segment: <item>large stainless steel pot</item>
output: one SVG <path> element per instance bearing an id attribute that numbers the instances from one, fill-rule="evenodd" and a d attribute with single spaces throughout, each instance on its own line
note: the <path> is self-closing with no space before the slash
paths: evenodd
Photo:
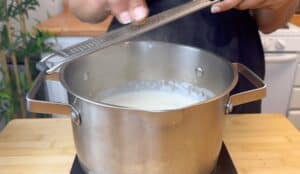
<path id="1" fill-rule="evenodd" d="M 129 42 L 110 47 L 88 56 L 70 62 L 62 67 L 58 74 L 47 75 L 43 74 L 39 76 L 27 96 L 28 108 L 32 112 L 70 115 L 72 120 L 74 139 L 77 152 L 81 165 L 87 173 L 114 174 L 209 174 L 215 165 L 221 146 L 225 115 L 230 112 L 233 106 L 260 99 L 265 95 L 265 86 L 261 79 L 242 64 L 230 63 L 212 54 L 202 50 L 185 46 L 158 42 Z M 216 97 L 194 105 L 173 110 L 155 111 L 146 111 L 110 105 L 94 101 L 93 96 L 100 91 L 112 88 L 134 80 L 174 80 L 192 83 L 197 86 L 207 88 L 215 93 Z M 35 100 L 37 91 L 45 78 L 54 80 L 59 78 L 60 81 L 67 90 L 69 95 L 69 104 L 57 103 Z M 236 85 L 239 73 L 243 75 L 258 88 L 230 96 L 230 92 Z"/>

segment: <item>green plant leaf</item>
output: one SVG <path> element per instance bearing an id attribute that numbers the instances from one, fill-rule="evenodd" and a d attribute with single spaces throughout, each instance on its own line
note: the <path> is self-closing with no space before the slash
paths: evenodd
<path id="1" fill-rule="evenodd" d="M 7 12 L 9 17 L 17 19 L 16 18 L 20 15 L 24 15 L 28 17 L 28 12 L 32 10 L 36 10 L 39 5 L 39 4 L 38 0 L 22 0 L 20 4 L 17 3 L 16 0 L 11 0 L 11 1 L 8 8 Z"/>
<path id="2" fill-rule="evenodd" d="M 0 0 L 0 22 L 5 25 L 0 29 L 0 48 L 5 54 L 10 61 L 9 56 L 14 54 L 17 56 L 18 64 L 22 63 L 25 57 L 30 58 L 30 66 L 29 66 L 34 78 L 37 73 L 33 65 L 37 57 L 38 59 L 43 52 L 48 52 L 52 51 L 52 44 L 45 42 L 48 38 L 53 37 L 50 33 L 44 32 L 34 28 L 34 32 L 28 32 L 22 33 L 14 28 L 10 28 L 8 31 L 8 26 L 6 26 L 6 23 L 9 23 L 13 20 L 19 20 L 19 16 L 22 15 L 28 18 L 28 13 L 32 10 L 36 10 L 39 6 L 38 0 L 22 0 L 19 4 L 14 0 L 6 1 L 8 0 Z M 11 80 L 8 86 L 7 84 L 4 85 L 0 84 L 0 107 L 1 104 L 10 106 L 2 114 L 0 111 L 0 116 L 5 115 L 8 121 L 13 114 L 17 113 L 20 109 L 20 105 L 19 101 L 20 97 L 16 91 L 16 84 L 19 83 L 21 86 L 21 96 L 22 98 L 29 88 L 31 84 L 28 83 L 23 70 L 18 65 L 19 71 L 19 82 L 17 83 L 14 75 L 11 76 Z M 10 41 L 8 35 L 10 29 L 13 39 L 14 40 Z M 14 73 L 10 70 L 12 75 Z M 3 104 L 2 101 L 6 101 Z M 6 21 L 4 23 L 1 21 Z"/>
<path id="3" fill-rule="evenodd" d="M 17 38 L 17 43 L 15 46 L 18 59 L 21 59 L 25 57 L 35 57 L 40 56 L 43 52 L 47 52 L 52 51 L 52 46 L 51 42 L 50 44 L 44 42 L 52 36 L 49 33 L 40 31 L 41 30 L 36 30 L 34 35 L 33 35 L 29 33 L 23 33 L 19 36 Z"/>

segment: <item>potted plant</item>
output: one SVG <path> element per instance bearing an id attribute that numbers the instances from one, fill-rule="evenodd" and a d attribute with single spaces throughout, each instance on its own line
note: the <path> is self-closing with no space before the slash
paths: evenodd
<path id="1" fill-rule="evenodd" d="M 37 73 L 34 67 L 39 58 L 41 53 L 51 51 L 51 44 L 45 44 L 45 40 L 51 37 L 49 33 L 40 31 L 36 29 L 32 31 L 27 31 L 26 26 L 26 18 L 28 18 L 28 11 L 35 10 L 40 6 L 37 0 L 1 0 L 0 4 L 0 71 L 2 78 L 0 81 L 0 120 L 4 118 L 6 122 L 15 117 L 32 117 L 26 111 L 25 106 L 24 97 L 32 82 Z M 12 25 L 13 21 L 17 21 L 17 28 Z"/>

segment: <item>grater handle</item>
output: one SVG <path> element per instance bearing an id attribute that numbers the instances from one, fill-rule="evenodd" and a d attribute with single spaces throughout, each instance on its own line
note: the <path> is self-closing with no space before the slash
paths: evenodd
<path id="1" fill-rule="evenodd" d="M 152 16 L 148 18 L 141 24 L 132 23 L 119 29 L 114 30 L 103 35 L 99 37 L 92 38 L 80 43 L 62 50 L 56 52 L 55 54 L 51 55 L 53 57 L 58 56 L 64 58 L 62 61 L 47 70 L 48 75 L 49 74 L 53 73 L 64 64 L 80 57 L 86 56 L 99 50 L 120 42 L 125 41 L 139 35 L 171 22 L 185 16 L 210 6 L 220 1 L 221 0 L 192 0 L 189 2 L 184 4 Z"/>

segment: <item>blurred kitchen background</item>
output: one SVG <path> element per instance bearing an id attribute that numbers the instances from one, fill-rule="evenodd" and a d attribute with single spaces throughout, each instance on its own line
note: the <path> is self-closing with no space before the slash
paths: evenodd
<path id="1" fill-rule="evenodd" d="M 44 21 L 50 17 L 54 16 L 62 12 L 63 10 L 63 1 L 61 0 L 46 0 L 48 1 L 42 0 L 37 1 L 39 2 L 40 6 L 35 10 L 29 12 L 29 16 L 27 24 L 28 29 L 29 28 L 31 28 L 38 24 L 40 22 Z"/>
<path id="2" fill-rule="evenodd" d="M 300 128 L 300 54 L 300 5 L 296 14 L 286 26 L 271 34 L 267 35 L 261 34 L 263 44 L 266 56 L 266 82 L 268 86 L 268 96 L 263 101 L 263 112 L 270 113 L 281 113 L 287 116 L 296 127 Z M 113 17 L 108 17 L 105 21 L 99 24 L 87 24 L 79 21 L 69 13 L 67 4 L 62 0 L 38 0 L 39 5 L 35 4 L 37 8 L 28 11 L 28 19 L 24 13 L 25 19 L 26 31 L 31 34 L 34 41 L 33 48 L 26 48 L 27 53 L 34 49 L 38 49 L 37 54 L 32 57 L 39 57 L 47 55 L 49 52 L 48 45 L 52 50 L 61 49 L 85 40 L 90 37 L 103 34 L 107 29 Z M 17 94 L 10 98 L 9 95 L 12 91 L 7 91 L 3 82 L 7 81 L 5 71 L 3 60 L 4 51 L 2 51 L 2 62 L 0 62 L 0 92 L 0 129 L 11 119 L 19 117 L 44 117 L 39 115 L 34 115 L 26 112 L 20 103 L 38 72 L 34 71 L 34 64 L 38 60 L 34 59 L 29 62 L 29 72 L 26 72 L 26 55 L 21 58 L 17 56 L 21 53 L 16 52 L 17 63 L 17 69 L 14 68 L 14 62 L 9 60 L 7 64 L 8 70 L 14 72 L 19 71 L 19 81 L 21 81 L 19 85 L 14 85 L 13 93 L 18 94 L 18 89 L 22 98 L 19 100 Z M 54 101 L 66 102 L 67 98 L 66 92 L 58 82 L 48 81 L 44 88 L 45 95 L 49 100 Z M 10 20 L 11 26 L 17 31 L 22 30 L 22 24 L 15 20 Z M 0 22 L 0 28 L 3 32 L 5 21 L 3 18 Z M 46 45 L 40 46 L 37 40 L 42 40 Z M 28 81 L 26 74 L 30 73 L 32 79 Z M 62 117 L 57 114 L 52 117 Z M 31 45 L 26 42 L 25 46 Z M 13 83 L 12 77 L 10 83 Z M 10 56 L 14 56 L 13 52 Z"/>

